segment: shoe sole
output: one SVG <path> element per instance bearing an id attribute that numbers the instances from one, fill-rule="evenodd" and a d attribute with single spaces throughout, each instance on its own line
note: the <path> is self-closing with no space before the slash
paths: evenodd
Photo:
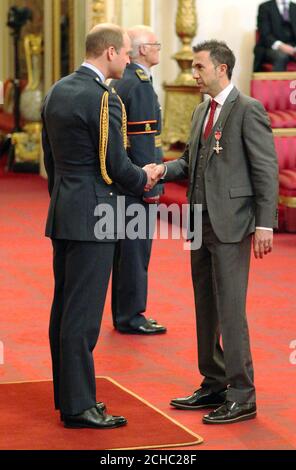
<path id="1" fill-rule="evenodd" d="M 257 414 L 256 410 L 255 412 L 244 415 L 239 416 L 239 417 L 223 421 L 221 420 L 216 420 L 212 419 L 210 420 L 206 420 L 206 418 L 202 418 L 204 419 L 202 420 L 204 424 L 228 424 L 243 421 L 255 418 Z"/>
<path id="2" fill-rule="evenodd" d="M 77 429 L 87 428 L 96 429 L 112 429 L 117 428 L 123 426 L 127 424 L 127 422 L 124 423 L 110 426 L 101 426 L 103 427 L 87 425 L 71 424 L 64 423 L 64 427 L 66 428 Z"/>
<path id="3" fill-rule="evenodd" d="M 184 410 L 197 410 L 205 408 L 213 408 L 221 406 L 224 402 L 220 403 L 212 404 L 199 405 L 197 406 L 189 405 L 182 405 L 171 403 L 169 404 L 173 407 L 177 409 Z"/>
<path id="4" fill-rule="evenodd" d="M 139 335 L 148 336 L 153 335 L 162 334 L 166 333 L 166 330 L 162 331 L 146 332 L 147 333 L 135 331 L 131 331 L 115 330 L 122 334 L 126 334 Z"/>

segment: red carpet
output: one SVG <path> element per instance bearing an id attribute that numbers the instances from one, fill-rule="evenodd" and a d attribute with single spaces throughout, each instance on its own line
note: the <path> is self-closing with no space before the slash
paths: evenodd
<path id="1" fill-rule="evenodd" d="M 204 442 L 197 450 L 218 449 L 296 449 L 296 425 L 295 392 L 296 368 L 289 360 L 292 350 L 289 345 L 296 337 L 296 236 L 291 234 L 276 234 L 274 252 L 263 260 L 252 260 L 248 306 L 248 314 L 258 400 L 258 416 L 256 420 L 226 426 L 206 426 L 201 423 L 203 411 L 180 411 L 169 408 L 169 399 L 190 393 L 199 386 L 200 378 L 197 372 L 194 309 L 189 263 L 189 253 L 183 250 L 183 240 L 155 240 L 151 259 L 148 313 L 167 326 L 169 332 L 165 335 L 152 337 L 127 336 L 116 333 L 112 327 L 109 296 L 107 301 L 100 339 L 95 353 L 96 371 L 98 375 L 110 376 L 197 434 L 203 436 Z M 4 364 L 0 366 L 0 378 L 1 382 L 51 379 L 51 369 L 47 333 L 49 311 L 52 293 L 51 250 L 50 242 L 43 237 L 48 198 L 45 181 L 36 176 L 22 175 L 0 177 L 0 338 L 4 345 Z"/>
<path id="2" fill-rule="evenodd" d="M 47 450 L 79 450 L 130 449 L 161 448 L 202 443 L 202 439 L 198 436 L 193 434 L 149 404 L 142 401 L 128 391 L 123 389 L 116 383 L 107 378 L 97 378 L 97 386 L 101 400 L 108 402 L 108 411 L 113 414 L 122 413 L 128 420 L 128 425 L 117 429 L 104 430 L 82 429 L 65 429 L 59 420 L 59 413 L 52 410 L 52 382 L 37 382 L 0 385 L 0 434 L 0 450 Z"/>

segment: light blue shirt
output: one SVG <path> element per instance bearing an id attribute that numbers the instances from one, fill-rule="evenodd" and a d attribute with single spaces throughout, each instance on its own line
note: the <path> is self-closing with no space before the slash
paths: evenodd
<path id="1" fill-rule="evenodd" d="M 92 64 L 89 63 L 85 61 L 81 65 L 88 68 L 97 74 L 100 79 L 104 84 L 105 81 L 105 77 L 101 71 L 96 67 Z"/>
<path id="2" fill-rule="evenodd" d="M 139 66 L 145 73 L 148 77 L 150 80 L 151 76 L 151 72 L 150 69 L 141 64 L 139 64 L 135 62 L 135 65 Z"/>

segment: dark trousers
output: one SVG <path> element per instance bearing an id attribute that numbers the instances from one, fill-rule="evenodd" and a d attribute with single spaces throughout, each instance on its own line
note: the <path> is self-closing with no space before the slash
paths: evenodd
<path id="1" fill-rule="evenodd" d="M 273 65 L 273 71 L 286 71 L 287 66 L 288 62 L 293 61 L 294 57 L 287 54 L 279 50 L 268 49 L 265 53 L 265 59 L 267 62 L 271 62 Z"/>
<path id="2" fill-rule="evenodd" d="M 246 301 L 251 249 L 251 235 L 238 243 L 221 243 L 214 234 L 207 211 L 203 215 L 203 241 L 200 249 L 191 251 L 191 263 L 196 309 L 199 369 L 204 378 L 202 386 L 214 392 L 220 391 L 229 385 L 227 399 L 241 403 L 255 402 L 255 390 L 253 382 L 253 368 L 249 342 L 249 336 L 246 315 Z M 223 349 L 220 342 L 222 335 Z"/>
<path id="3" fill-rule="evenodd" d="M 96 404 L 95 370 L 92 353 L 98 338 L 107 289 L 111 271 L 115 246 L 115 242 L 107 243 L 71 241 L 63 240 L 53 240 L 53 263 L 55 283 L 54 296 L 51 313 L 49 332 L 53 371 L 55 407 L 66 414 L 78 414 Z"/>
<path id="4" fill-rule="evenodd" d="M 145 230 L 144 239 L 132 239 L 126 238 L 118 241 L 115 252 L 112 276 L 112 309 L 113 321 L 115 328 L 136 328 L 142 325 L 147 321 L 143 314 L 146 310 L 148 283 L 148 269 L 152 246 L 152 238 L 148 235 L 154 232 L 156 221 L 156 204 L 151 205 L 150 214 L 151 216 L 149 220 L 149 209 L 150 205 L 145 203 L 141 199 L 127 196 L 126 199 L 126 208 L 131 207 L 132 204 L 138 204 L 142 209 L 142 214 L 145 219 Z M 125 226 L 127 227 L 132 218 L 126 215 Z"/>

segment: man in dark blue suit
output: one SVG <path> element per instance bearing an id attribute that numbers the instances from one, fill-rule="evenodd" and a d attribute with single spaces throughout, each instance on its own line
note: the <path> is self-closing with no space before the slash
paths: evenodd
<path id="1" fill-rule="evenodd" d="M 122 130 L 125 119 L 124 107 L 114 90 L 109 89 L 103 82 L 108 78 L 120 78 L 129 60 L 130 42 L 128 35 L 117 26 L 101 24 L 92 30 L 86 38 L 86 60 L 77 71 L 57 82 L 51 89 L 46 97 L 42 113 L 43 121 L 43 144 L 45 165 L 48 176 L 49 191 L 51 198 L 45 234 L 53 240 L 55 288 L 49 329 L 53 371 L 55 407 L 60 410 L 65 427 L 78 428 L 86 427 L 103 429 L 126 425 L 125 417 L 108 415 L 104 404 L 96 401 L 96 389 L 94 365 L 92 352 L 97 342 L 118 232 L 116 220 L 109 220 L 107 224 L 101 224 L 99 215 L 102 207 L 108 207 L 115 217 L 118 211 L 117 204 L 118 184 L 123 188 L 132 188 L 135 194 L 142 195 L 145 188 L 149 187 L 151 169 L 140 169 L 130 161 L 125 150 Z"/>
<path id="2" fill-rule="evenodd" d="M 257 72 L 261 70 L 261 65 L 264 61 L 273 63 L 273 71 L 285 71 L 288 62 L 295 59 L 296 33 L 296 5 L 289 0 L 270 0 L 259 5 L 257 23 L 257 27 L 259 35 L 259 40 L 255 47 L 255 51 L 254 71 Z"/>
<path id="3" fill-rule="evenodd" d="M 131 209 L 136 204 L 145 218 L 146 228 L 146 234 L 145 238 L 138 237 L 134 239 L 126 238 L 119 241 L 116 247 L 112 277 L 112 310 L 114 327 L 122 333 L 146 335 L 151 335 L 165 333 L 167 329 L 152 318 L 147 319 L 144 314 L 146 310 L 148 283 L 148 269 L 152 245 L 152 236 L 154 232 L 156 220 L 156 205 L 163 190 L 162 185 L 158 185 L 143 196 L 126 192 L 126 207 Z M 143 26 L 137 26 L 128 31 L 132 45 L 131 62 L 127 67 L 122 78 L 112 83 L 125 105 L 127 114 L 128 154 L 133 163 L 142 167 L 152 161 L 157 164 L 162 163 L 161 132 L 161 111 L 157 96 L 152 85 L 151 68 L 159 63 L 159 57 L 160 45 L 157 41 L 156 36 L 150 28 Z M 127 228 L 131 218 L 127 216 L 125 222 Z"/>

